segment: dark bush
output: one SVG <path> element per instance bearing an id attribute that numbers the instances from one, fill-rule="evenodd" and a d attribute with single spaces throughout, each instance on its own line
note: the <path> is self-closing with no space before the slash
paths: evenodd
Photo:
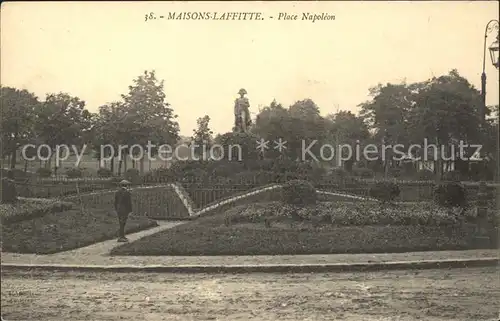
<path id="1" fill-rule="evenodd" d="M 128 169 L 124 174 L 124 179 L 128 180 L 130 182 L 135 185 L 136 184 L 140 184 L 142 181 L 140 173 L 138 169 L 132 168 L 130 169 Z"/>
<path id="2" fill-rule="evenodd" d="M 444 181 L 451 182 L 460 182 L 461 180 L 461 173 L 458 171 L 454 170 L 454 171 L 445 172 L 442 176 L 442 180 Z"/>
<path id="3" fill-rule="evenodd" d="M 200 169 L 205 169 L 207 165 L 205 164 L 208 162 L 204 161 L 187 160 L 185 161 L 177 161 L 173 162 L 171 166 L 168 170 L 177 176 L 179 176 L 187 172 Z"/>
<path id="4" fill-rule="evenodd" d="M 390 176 L 395 177 L 393 178 L 398 178 L 402 176 L 403 170 L 400 168 L 393 168 L 395 167 L 391 168 L 390 167 L 389 172 Z"/>
<path id="5" fill-rule="evenodd" d="M 17 202 L 18 198 L 17 199 L 18 195 L 14 181 L 7 177 L 1 180 L 1 196 L 0 203 L 5 204 L 11 204 Z"/>
<path id="6" fill-rule="evenodd" d="M 110 183 L 114 185 L 118 185 L 123 179 L 119 177 L 113 177 L 112 179 L 111 177 Z"/>
<path id="7" fill-rule="evenodd" d="M 328 178 L 330 178 L 336 181 L 342 181 L 346 179 L 349 175 L 349 174 L 345 169 L 338 167 L 336 168 L 331 169 L 328 175 Z"/>
<path id="8" fill-rule="evenodd" d="M 219 135 L 214 139 L 216 143 L 222 146 L 224 158 L 227 160 L 232 161 L 242 160 L 243 163 L 247 164 L 251 164 L 259 159 L 259 151 L 255 149 L 255 143 L 258 138 L 257 136 L 251 133 L 238 133 L 231 132 Z M 237 146 L 241 148 L 234 148 Z"/>
<path id="9" fill-rule="evenodd" d="M 278 183 L 280 180 L 280 175 L 274 172 L 270 171 L 244 171 L 237 174 L 233 176 L 234 183 L 248 186 L 251 188 L 269 184 L 274 183 Z"/>
<path id="10" fill-rule="evenodd" d="M 295 205 L 300 206 L 311 205 L 316 204 L 317 198 L 316 190 L 312 184 L 307 181 L 301 180 L 293 180 L 284 184 L 282 190 L 282 201 L 287 204 Z"/>
<path id="11" fill-rule="evenodd" d="M 24 170 L 18 169 L 0 169 L 1 175 L 1 177 L 8 177 L 10 174 L 11 176 L 10 178 L 16 181 L 25 181 L 31 178 L 33 175 L 23 171 Z"/>
<path id="12" fill-rule="evenodd" d="M 374 198 L 385 203 L 386 202 L 392 202 L 395 198 L 399 196 L 400 192 L 399 186 L 393 182 L 378 182 L 369 188 L 369 196 Z"/>
<path id="13" fill-rule="evenodd" d="M 460 184 L 456 182 L 447 182 L 436 185 L 434 188 L 434 201 L 438 204 L 445 207 L 458 207 L 465 208 L 467 204 L 466 193 L 466 189 Z"/>
<path id="14" fill-rule="evenodd" d="M 171 169 L 166 167 L 160 167 L 147 172 L 144 176 L 144 182 L 149 183 L 161 183 L 174 182 L 176 181 L 175 176 Z"/>
<path id="15" fill-rule="evenodd" d="M 222 160 L 220 161 L 216 161 L 210 162 L 206 165 L 205 169 L 211 177 L 229 177 L 235 174 L 240 172 L 245 171 L 245 167 L 243 163 L 235 161 Z"/>
<path id="16" fill-rule="evenodd" d="M 254 162 L 249 162 L 246 164 L 247 170 L 268 171 L 273 171 L 275 165 L 276 159 L 261 159 L 263 160 L 258 160 Z"/>
<path id="17" fill-rule="evenodd" d="M 434 172 L 430 170 L 424 169 L 419 171 L 418 170 L 417 176 L 420 181 L 430 181 L 434 179 Z"/>
<path id="18" fill-rule="evenodd" d="M 77 167 L 73 167 L 75 168 L 71 168 L 66 171 L 66 174 L 68 178 L 81 178 L 83 175 L 83 170 Z"/>
<path id="19" fill-rule="evenodd" d="M 373 178 L 374 176 L 374 172 L 369 168 L 353 168 L 352 173 L 354 176 L 364 178 Z"/>
<path id="20" fill-rule="evenodd" d="M 52 172 L 51 169 L 43 167 L 39 168 L 38 168 L 36 172 L 40 177 L 45 178 L 51 177 Z"/>
<path id="21" fill-rule="evenodd" d="M 102 167 L 98 169 L 97 174 L 100 177 L 109 177 L 113 176 L 113 174 L 111 170 L 107 168 L 102 168 Z"/>

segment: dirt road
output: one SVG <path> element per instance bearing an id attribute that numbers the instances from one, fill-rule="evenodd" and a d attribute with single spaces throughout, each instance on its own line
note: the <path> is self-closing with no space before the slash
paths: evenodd
<path id="1" fill-rule="evenodd" d="M 493 268 L 476 269 L 412 271 L 341 274 L 271 274 L 223 275 L 77 273 L 2 273 L 1 296 L 2 315 L 5 320 L 50 320 L 54 321 L 71 320 L 188 320 L 257 320 L 261 321 L 276 320 L 347 320 L 351 321 L 398 320 L 424 320 L 428 321 L 447 320 L 498 320 L 500 295 L 498 270 Z"/>

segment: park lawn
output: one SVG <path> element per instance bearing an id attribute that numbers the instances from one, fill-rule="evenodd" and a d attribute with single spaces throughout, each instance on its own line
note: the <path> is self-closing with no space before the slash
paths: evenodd
<path id="1" fill-rule="evenodd" d="M 71 209 L 75 206 L 73 203 L 61 201 L 56 199 L 47 199 L 25 198 L 18 198 L 18 201 L 12 204 L 0 204 L 0 218 L 2 223 L 12 223 L 27 220 L 46 215 L 49 213 L 56 213 L 66 211 Z"/>
<path id="2" fill-rule="evenodd" d="M 116 215 L 112 210 L 89 208 L 84 213 L 79 209 L 74 209 L 57 213 L 50 213 L 40 217 L 19 222 L 8 223 L 2 224 L 2 252 L 26 253 L 47 254 L 70 250 L 82 247 L 117 237 L 118 224 Z M 157 226 L 156 222 L 144 217 L 137 217 L 131 216 L 128 221 L 126 228 L 126 233 L 132 233 Z"/>
<path id="3" fill-rule="evenodd" d="M 196 220 L 115 248 L 110 254 L 115 255 L 151 255 L 266 255 L 311 254 L 368 253 L 457 250 L 479 248 L 475 242 L 474 225 L 469 223 L 432 225 L 433 224 L 421 224 L 408 220 L 406 224 L 378 224 L 372 223 L 364 225 L 355 222 L 335 223 L 313 220 L 295 220 L 288 217 L 270 217 L 274 222 L 269 226 L 261 215 L 252 215 L 258 207 L 264 212 L 263 207 L 272 208 L 274 204 L 261 204 L 252 206 L 244 206 L 210 216 L 201 217 Z"/>

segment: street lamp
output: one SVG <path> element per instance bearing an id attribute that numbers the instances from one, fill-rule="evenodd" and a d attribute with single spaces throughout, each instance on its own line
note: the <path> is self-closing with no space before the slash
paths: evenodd
<path id="1" fill-rule="evenodd" d="M 499 21 L 494 19 L 490 20 L 486 26 L 484 36 L 483 59 L 483 65 L 481 79 L 481 96 L 482 100 L 481 113 L 481 120 L 484 124 L 485 119 L 486 97 L 486 75 L 485 71 L 486 61 L 486 48 L 487 48 L 486 44 L 488 36 L 493 30 L 497 30 L 497 40 L 490 45 L 489 50 L 491 58 L 492 63 L 497 69 L 499 65 L 498 55 L 499 51 L 498 38 Z"/>
<path id="2" fill-rule="evenodd" d="M 492 43 L 489 48 L 492 63 L 498 70 L 499 66 L 499 37 L 497 34 L 497 40 Z"/>

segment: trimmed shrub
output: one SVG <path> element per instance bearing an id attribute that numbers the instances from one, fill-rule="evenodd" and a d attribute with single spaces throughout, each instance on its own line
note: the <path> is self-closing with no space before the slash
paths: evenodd
<path id="1" fill-rule="evenodd" d="M 142 182 L 139 170 L 134 168 L 130 168 L 132 169 L 128 169 L 124 174 L 124 178 L 133 184 L 139 184 Z"/>
<path id="2" fill-rule="evenodd" d="M 394 201 L 394 199 L 400 195 L 400 188 L 396 183 L 392 182 L 388 182 L 384 181 L 385 182 L 378 182 L 371 186 L 369 190 L 369 196 L 377 199 L 382 202 L 390 202 Z"/>
<path id="3" fill-rule="evenodd" d="M 36 172 L 40 177 L 45 178 L 51 177 L 52 172 L 51 169 L 43 167 L 39 167 Z"/>
<path id="4" fill-rule="evenodd" d="M 317 198 L 316 190 L 312 184 L 307 181 L 301 180 L 293 180 L 284 184 L 282 190 L 282 201 L 287 204 L 300 206 L 311 205 L 316 204 Z"/>
<path id="5" fill-rule="evenodd" d="M 78 168 L 79 167 L 75 167 L 67 170 L 66 173 L 67 177 L 71 179 L 72 178 L 81 178 L 83 176 L 83 172 L 82 169 Z"/>
<path id="6" fill-rule="evenodd" d="M 461 184 L 454 182 L 448 182 L 439 184 L 434 187 L 434 201 L 438 204 L 442 206 L 450 208 L 455 207 L 465 208 L 467 204 L 467 200 L 466 195 L 467 195 L 466 190 Z"/>
<path id="7" fill-rule="evenodd" d="M 434 175 L 433 171 L 425 169 L 421 170 L 417 173 L 417 175 L 418 179 L 421 181 L 430 181 L 434 179 Z"/>
<path id="8" fill-rule="evenodd" d="M 100 177 L 109 177 L 113 176 L 113 174 L 110 169 L 106 168 L 102 168 L 102 167 L 98 169 L 97 174 Z"/>

